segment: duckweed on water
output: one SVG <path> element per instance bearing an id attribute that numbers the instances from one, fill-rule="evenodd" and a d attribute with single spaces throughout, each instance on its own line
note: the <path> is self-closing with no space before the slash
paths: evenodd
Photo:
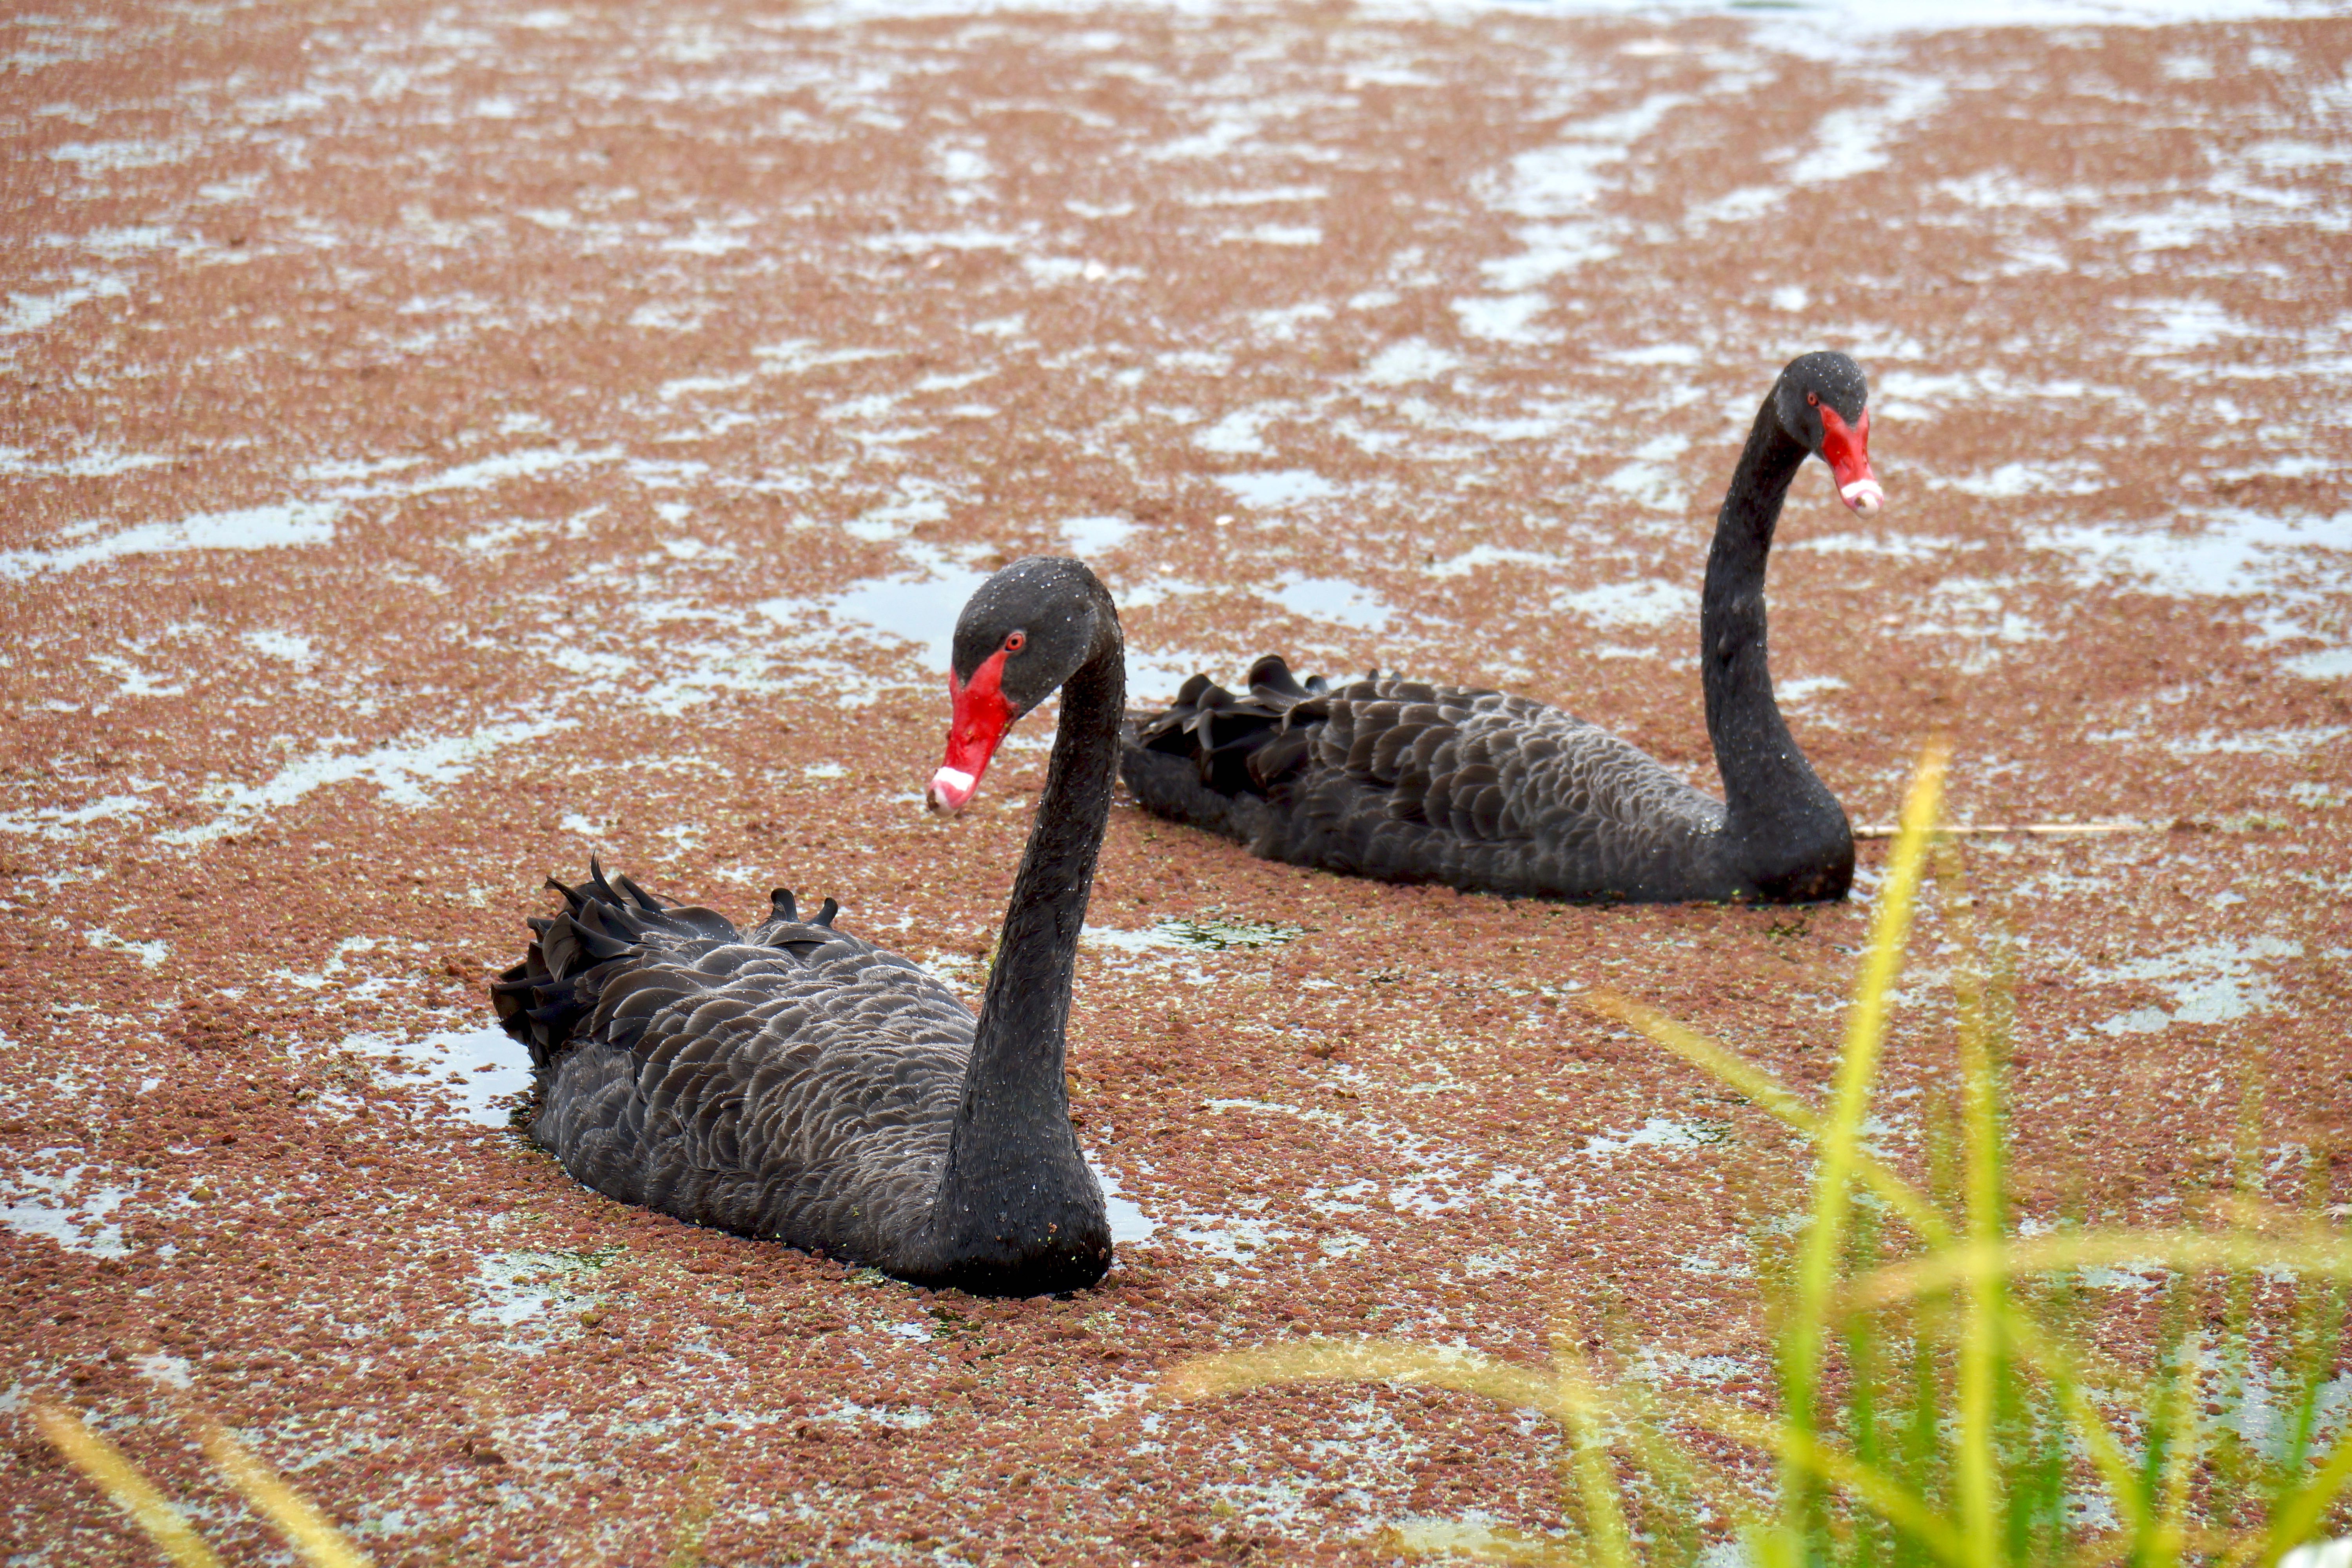
<path id="1" fill-rule="evenodd" d="M 1179 943 L 1202 951 L 1217 952 L 1279 947 L 1305 935 L 1304 927 L 1217 914 L 1196 917 L 1162 919 L 1155 928 Z"/>
<path id="2" fill-rule="evenodd" d="M 1586 1005 L 1644 1034 L 1818 1147 L 1810 1205 L 1792 1212 L 1759 1266 L 1777 1342 L 1778 1411 L 1643 1381 L 1633 1355 L 1605 1365 L 1563 1313 L 1544 1365 L 1394 1340 L 1306 1341 L 1185 1362 L 1160 1379 L 1161 1396 L 1192 1400 L 1307 1381 L 1403 1382 L 1471 1394 L 1541 1414 L 1563 1431 L 1563 1501 L 1557 1528 L 1525 1532 L 1474 1519 L 1412 1521 L 1385 1537 L 1392 1550 L 1523 1563 L 1661 1568 L 1710 1560 L 1698 1521 L 1726 1521 L 1755 1568 L 2016 1568 L 2116 1563 L 2137 1568 L 2322 1568 L 2337 1547 L 2294 1549 L 2345 1519 L 2339 1498 L 2352 1476 L 2342 1363 L 2352 1257 L 2324 1151 L 2305 1151 L 2308 1205 L 2299 1213 L 2269 1203 L 2252 1096 L 2240 1122 L 2235 1180 L 2200 1228 L 2033 1230 L 2019 1219 L 2008 1167 L 2010 1006 L 1998 951 L 1982 957 L 1954 855 L 1938 863 L 1958 947 L 1956 1074 L 1929 1125 L 1929 1181 L 1920 1187 L 1877 1159 L 1864 1141 L 1913 905 L 1927 887 L 1942 761 L 1932 755 L 1916 781 L 1877 906 L 1836 1080 L 1826 1103 L 1814 1104 L 1746 1059 L 1630 1000 L 1594 993 Z M 46 1438 L 181 1568 L 218 1563 L 183 1510 L 73 1413 L 39 1404 L 34 1416 Z M 198 1413 L 185 1416 L 228 1485 L 315 1564 L 354 1568 L 366 1561 L 320 1512 Z M 622 1255 L 614 1248 L 506 1254 L 489 1284 L 540 1290 L 593 1274 Z M 1166 939 L 1214 951 L 1280 945 L 1303 929 L 1213 916 L 1160 923 Z M 2097 1276 L 2164 1274 L 2157 1331 L 2098 1320 Z M 709 1497 L 698 1492 L 683 1511 L 673 1564 L 698 1562 Z M 941 1302 L 929 1312 L 932 1335 L 978 1341 L 982 1327 Z M 1773 1467 L 1726 1463 L 1694 1434 L 1726 1439 Z"/>

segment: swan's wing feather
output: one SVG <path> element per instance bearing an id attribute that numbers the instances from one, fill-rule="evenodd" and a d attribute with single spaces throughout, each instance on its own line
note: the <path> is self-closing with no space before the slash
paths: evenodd
<path id="1" fill-rule="evenodd" d="M 1204 672 L 1189 678 L 1166 710 L 1131 715 L 1122 735 L 1121 773 L 1133 794 L 1152 812 L 1249 843 L 1261 830 L 1265 816 L 1262 804 L 1280 773 L 1296 768 L 1305 752 L 1305 737 L 1291 731 L 1290 713 L 1299 703 L 1315 700 L 1315 693 L 1297 683 L 1277 658 L 1254 667 L 1248 695 L 1238 696 L 1215 684 Z"/>
<path id="2" fill-rule="evenodd" d="M 1708 869 L 1707 857 L 1718 853 L 1723 807 L 1627 743 L 1554 707 L 1490 689 L 1446 687 L 1376 674 L 1337 683 L 1296 680 L 1279 661 L 1261 660 L 1244 699 L 1197 675 L 1169 710 L 1139 725 L 1122 771 L 1148 810 L 1229 834 L 1265 857 L 1401 881 L 1442 881 L 1466 888 L 1574 897 L 1668 897 Z M 1160 763 L 1181 756 L 1193 764 L 1189 784 Z"/>
<path id="3" fill-rule="evenodd" d="M 749 933 L 713 933 L 710 910 L 646 908 L 646 899 L 590 889 L 555 920 L 500 994 L 508 1028 L 533 1040 L 542 1097 L 531 1131 L 587 1185 L 694 1221 L 891 1267 L 922 1236 L 972 1040 L 973 1015 L 945 985 L 905 959 L 825 923 L 788 919 L 789 900 Z M 554 995 L 563 1000 L 554 1019 L 518 1024 L 515 1001 Z M 636 939 L 617 955 L 605 950 L 624 931 Z"/>

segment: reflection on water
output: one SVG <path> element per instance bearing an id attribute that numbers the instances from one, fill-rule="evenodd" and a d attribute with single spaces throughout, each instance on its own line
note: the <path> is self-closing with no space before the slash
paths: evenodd
<path id="1" fill-rule="evenodd" d="M 2141 956 L 2111 964 L 2084 964 L 2083 979 L 2096 985 L 2136 984 L 2163 992 L 2167 1005 L 2145 1005 L 2096 1026 L 2107 1034 L 2158 1032 L 2176 1022 L 2200 1024 L 2231 1023 L 2276 1007 L 2278 997 L 2266 969 L 2276 961 L 2300 959 L 2305 951 L 2301 942 L 2270 936 L 2184 945 L 2164 953 Z"/>
<path id="2" fill-rule="evenodd" d="M 1250 508 L 1261 510 L 1277 510 L 1303 502 L 1327 499 L 1339 493 L 1339 487 L 1311 469 L 1297 468 L 1218 476 L 1216 482 Z"/>
<path id="3" fill-rule="evenodd" d="M 1133 1200 L 1122 1195 L 1119 1180 L 1115 1174 L 1090 1162 L 1089 1166 L 1102 1188 L 1109 1218 L 1111 1238 L 1114 1244 L 1138 1244 L 1149 1239 L 1158 1229 L 1158 1226 Z"/>
<path id="4" fill-rule="evenodd" d="M 1691 585 L 1654 580 L 1640 580 L 1601 584 L 1559 595 L 1554 601 L 1555 608 L 1582 616 L 1601 626 L 1660 626 L 1677 624 L 1696 624 L 1699 596 Z"/>
<path id="5" fill-rule="evenodd" d="M 925 668 L 943 672 L 949 666 L 955 624 L 965 604 L 990 574 L 956 564 L 941 552 L 919 544 L 908 544 L 902 549 L 913 570 L 907 574 L 857 583 L 821 605 L 833 620 L 866 626 L 920 647 Z M 762 610 L 776 615 L 768 605 Z"/>
<path id="6" fill-rule="evenodd" d="M 1181 653 L 1157 654 L 1139 651 L 1130 643 L 1125 658 L 1127 700 L 1131 706 L 1171 701 L 1184 681 L 1211 661 L 1206 656 Z"/>
<path id="7" fill-rule="evenodd" d="M 856 582 L 837 594 L 813 602 L 782 598 L 761 605 L 761 612 L 781 625 L 796 628 L 811 608 L 819 608 L 835 623 L 865 627 L 919 647 L 925 669 L 943 673 L 949 667 L 955 625 L 968 600 L 992 574 L 961 563 L 945 552 L 916 542 L 900 547 L 908 566 L 891 575 Z M 1069 554 L 1094 564 L 1095 558 L 1120 548 L 1134 531 L 1134 524 L 1123 517 L 1097 516 L 1067 520 L 1061 525 Z M 1130 695 L 1171 693 L 1191 670 L 1162 664 L 1130 651 L 1128 663 Z"/>
<path id="8" fill-rule="evenodd" d="M 1172 918 L 1160 921 L 1156 929 L 1178 944 L 1201 950 L 1217 952 L 1283 946 L 1305 933 L 1299 926 L 1221 915 L 1210 915 L 1194 918 Z"/>
<path id="9" fill-rule="evenodd" d="M 1134 523 L 1123 516 L 1105 515 L 1066 520 L 1060 526 L 1070 553 L 1078 559 L 1092 562 L 1092 557 L 1120 548 L 1134 531 Z"/>
<path id="10" fill-rule="evenodd" d="M 2352 647 L 2335 647 L 2296 657 L 2283 661 L 2283 668 L 2311 680 L 2326 680 L 2352 677 Z"/>
<path id="11" fill-rule="evenodd" d="M 23 550 L 0 552 L 0 579 L 21 579 L 45 573 L 60 573 L 120 557 L 215 550 L 255 551 L 323 543 L 332 540 L 341 506 L 330 502 L 292 502 L 139 525 L 88 542 L 68 544 L 53 550 Z M 90 529 L 72 528 L 54 537 L 60 541 L 84 536 Z"/>
<path id="12" fill-rule="evenodd" d="M 1217 914 L 1192 917 L 1169 917 L 1138 931 L 1088 925 L 1082 930 L 1081 942 L 1135 953 L 1155 949 L 1187 949 L 1198 952 L 1222 952 L 1281 946 L 1304 934 L 1301 927 Z"/>
<path id="13" fill-rule="evenodd" d="M 1594 1156 L 1612 1154 L 1634 1148 L 1653 1147 L 1665 1150 L 1696 1148 L 1721 1144 L 1730 1140 L 1730 1124 L 1702 1118 L 1675 1119 L 1653 1115 L 1640 1128 L 1621 1133 L 1598 1133 L 1586 1135 L 1582 1152 Z"/>
<path id="14" fill-rule="evenodd" d="M 1562 557 L 1554 553 L 1480 543 L 1445 560 L 1434 563 L 1427 568 L 1429 576 L 1442 579 L 1468 575 L 1491 565 L 1514 564 L 1551 568 L 1562 564 Z"/>
<path id="15" fill-rule="evenodd" d="M 69 1250 L 111 1258 L 126 1254 L 120 1224 L 107 1217 L 136 1191 L 136 1185 L 89 1184 L 85 1179 L 94 1168 L 81 1163 L 52 1175 L 21 1170 L 0 1181 L 6 1201 L 0 1201 L 0 1226 L 20 1236 L 45 1237 Z"/>
<path id="16" fill-rule="evenodd" d="M 543 1281 L 551 1255 L 526 1252 L 509 1252 L 480 1258 L 473 1283 L 484 1300 L 472 1314 L 478 1320 L 509 1329 L 538 1315 L 556 1300 L 553 1290 Z"/>
<path id="17" fill-rule="evenodd" d="M 436 1085 L 466 1120 L 485 1126 L 505 1127 L 518 1097 L 529 1088 L 530 1077 L 527 1049 L 493 1025 L 468 1029 L 439 1031 L 416 1040 L 400 1040 L 370 1032 L 354 1033 L 341 1043 L 346 1049 L 391 1063 L 387 1071 L 423 1075 Z"/>
<path id="18" fill-rule="evenodd" d="M 2290 572 L 2315 572 L 2339 587 L 2347 582 L 2343 552 L 2352 542 L 2352 513 L 2329 518 L 2274 516 L 2245 510 L 2231 510 L 2205 515 L 2194 529 L 2130 527 L 2124 525 L 2050 527 L 2028 532 L 2028 547 L 2062 553 L 2071 560 L 2078 584 L 2098 585 L 2120 577 L 2140 578 L 2158 592 L 2179 596 L 2238 596 L 2274 590 Z"/>
<path id="19" fill-rule="evenodd" d="M 1274 589 L 1273 596 L 1294 614 L 1368 631 L 1386 630 L 1393 616 L 1393 608 L 1371 590 L 1341 579 L 1318 577 L 1286 583 Z"/>

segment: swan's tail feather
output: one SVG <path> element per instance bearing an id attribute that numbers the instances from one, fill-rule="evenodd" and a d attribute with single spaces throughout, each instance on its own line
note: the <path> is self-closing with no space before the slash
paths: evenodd
<path id="1" fill-rule="evenodd" d="M 573 887 L 550 877 L 545 887 L 562 895 L 566 908 L 552 917 L 531 917 L 526 922 L 535 935 L 522 962 L 504 972 L 491 986 L 493 1007 L 505 1031 L 530 1048 L 535 1068 L 542 1074 L 553 1069 L 611 984 L 638 966 L 632 962 L 656 953 L 683 955 L 698 944 L 728 943 L 745 940 L 731 921 L 706 908 L 667 906 L 625 875 L 609 878 L 593 857 L 588 880 Z"/>
<path id="2" fill-rule="evenodd" d="M 772 916 L 746 931 L 708 908 L 667 904 L 623 874 L 609 876 L 593 858 L 588 880 L 572 887 L 551 878 L 546 886 L 562 895 L 566 907 L 554 916 L 527 919 L 534 937 L 522 962 L 504 972 L 491 986 L 493 1007 L 505 1031 L 529 1047 L 537 1071 L 551 1073 L 593 1017 L 598 1037 L 626 1048 L 640 1037 L 653 1008 L 679 994 L 681 970 L 717 947 L 741 943 L 775 948 L 814 962 L 867 949 L 860 939 L 834 930 L 839 902 L 826 898 L 814 921 L 801 921 L 793 891 L 780 888 L 772 894 Z"/>
<path id="3" fill-rule="evenodd" d="M 654 896 L 648 893 L 625 874 L 616 874 L 613 880 L 620 889 L 636 903 L 637 907 L 649 913 L 660 913 L 667 906 Z"/>
<path id="4" fill-rule="evenodd" d="M 1247 842 L 1258 814 L 1239 804 L 1252 797 L 1272 797 L 1312 759 L 1312 730 L 1329 717 L 1328 683 L 1319 676 L 1298 681 L 1279 654 L 1261 657 L 1249 669 L 1246 696 L 1226 691 L 1203 672 L 1189 678 L 1167 710 L 1131 713 L 1123 736 L 1121 773 L 1132 792 L 1148 811 Z"/>

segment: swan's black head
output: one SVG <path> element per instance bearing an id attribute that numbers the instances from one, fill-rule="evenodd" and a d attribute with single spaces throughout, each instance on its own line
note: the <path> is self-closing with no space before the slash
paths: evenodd
<path id="1" fill-rule="evenodd" d="M 1801 356 L 1786 366 L 1774 390 L 1774 412 L 1786 433 L 1831 466 L 1842 500 L 1859 515 L 1874 517 L 1884 503 L 1884 493 L 1872 470 L 1867 446 L 1869 426 L 1866 381 L 1862 368 L 1847 355 L 1824 350 Z"/>
<path id="2" fill-rule="evenodd" d="M 1010 564 L 981 584 L 959 616 L 952 646 L 950 680 L 953 710 L 945 762 L 933 778 L 926 801 L 932 809 L 958 810 L 970 800 L 1005 732 L 1107 645 L 1116 652 L 1120 645 L 1116 612 L 1108 592 L 1084 563 L 1066 558 L 1029 557 Z"/>

